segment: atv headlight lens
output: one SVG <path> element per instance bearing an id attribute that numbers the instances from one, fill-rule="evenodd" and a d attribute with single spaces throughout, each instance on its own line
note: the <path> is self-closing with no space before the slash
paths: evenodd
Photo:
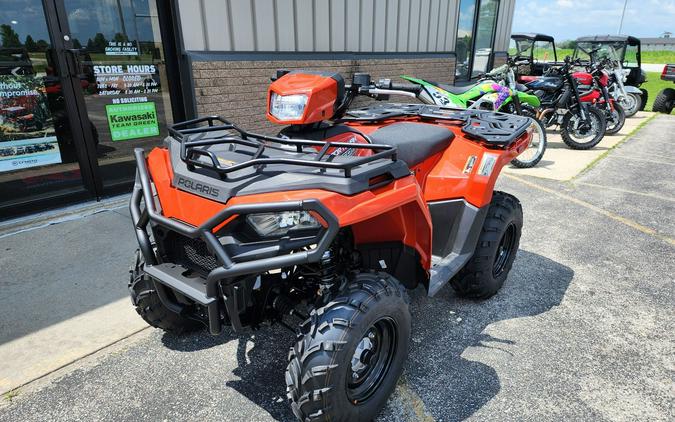
<path id="1" fill-rule="evenodd" d="M 249 225 L 262 237 L 281 236 L 293 229 L 317 229 L 321 226 L 318 220 L 313 217 L 308 211 L 288 211 L 287 212 L 277 213 L 251 214 L 247 215 L 246 219 Z"/>
<path id="2" fill-rule="evenodd" d="M 307 95 L 301 94 L 288 95 L 283 96 L 273 92 L 272 91 L 270 101 L 270 113 L 279 120 L 284 121 L 289 121 L 301 119 L 303 115 L 308 99 Z"/>

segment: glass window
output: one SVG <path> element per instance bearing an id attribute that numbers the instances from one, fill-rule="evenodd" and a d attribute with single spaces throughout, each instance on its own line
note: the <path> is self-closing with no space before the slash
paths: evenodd
<path id="1" fill-rule="evenodd" d="M 42 202 L 52 204 L 55 198 L 71 195 L 85 196 L 89 194 L 83 183 L 78 156 L 78 149 L 70 127 L 66 105 L 67 100 L 63 90 L 54 52 L 41 0 L 25 0 L 4 3 L 0 11 L 0 218 L 26 212 L 30 203 Z"/>
<path id="2" fill-rule="evenodd" d="M 631 67 L 638 67 L 638 61 L 637 59 L 638 49 L 637 45 L 633 46 L 628 44 L 626 47 L 624 58 L 622 65 L 624 68 Z"/>
<path id="3" fill-rule="evenodd" d="M 479 7 L 478 20 L 476 31 L 475 49 L 472 72 L 472 78 L 489 71 L 488 67 L 492 51 L 492 46 L 494 34 L 496 26 L 498 6 L 499 4 L 498 0 L 482 0 Z"/>
<path id="4" fill-rule="evenodd" d="M 552 43 L 548 41 L 536 41 L 534 44 L 534 50 L 533 61 L 540 63 L 551 63 L 555 62 L 555 55 L 554 48 Z"/>
<path id="5" fill-rule="evenodd" d="M 98 2 L 93 8 L 91 0 L 64 0 L 74 47 L 80 49 L 79 58 L 83 80 L 82 85 L 85 102 L 97 148 L 97 156 L 104 189 L 123 186 L 131 180 L 136 172 L 132 154 L 135 147 L 142 147 L 147 150 L 159 144 L 161 139 L 167 135 L 167 126 L 173 123 L 164 55 L 155 0 L 121 0 Z"/>
<path id="6" fill-rule="evenodd" d="M 472 55 L 473 38 L 474 30 L 474 23 L 476 4 L 476 0 L 461 0 L 459 8 L 459 16 L 455 51 L 457 59 L 456 64 L 456 80 L 469 79 L 469 71 L 470 59 Z"/>

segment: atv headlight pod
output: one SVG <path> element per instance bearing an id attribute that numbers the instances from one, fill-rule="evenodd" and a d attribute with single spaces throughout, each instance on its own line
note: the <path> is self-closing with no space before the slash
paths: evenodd
<path id="1" fill-rule="evenodd" d="M 250 214 L 246 216 L 246 220 L 251 227 L 262 237 L 282 236 L 292 229 L 317 229 L 322 227 L 318 220 L 311 215 L 308 211 L 288 211 L 279 213 L 272 213 Z"/>
<path id="2" fill-rule="evenodd" d="M 292 121 L 301 119 L 303 115 L 308 100 L 308 96 L 303 94 L 297 94 L 282 96 L 272 91 L 270 99 L 270 114 L 280 121 Z"/>

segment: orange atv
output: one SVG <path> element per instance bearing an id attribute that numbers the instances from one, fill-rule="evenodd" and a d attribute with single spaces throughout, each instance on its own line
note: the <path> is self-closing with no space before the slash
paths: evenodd
<path id="1" fill-rule="evenodd" d="M 500 170 L 529 145 L 534 123 L 527 117 L 476 110 L 457 110 L 430 105 L 381 103 L 350 111 L 350 103 L 358 94 L 383 99 L 390 95 L 414 96 L 420 86 L 383 81 L 372 83 L 368 74 L 356 74 L 348 86 L 340 75 L 305 71 L 279 71 L 268 91 L 267 118 L 275 123 L 288 125 L 277 137 L 250 133 L 217 117 L 201 118 L 174 125 L 164 143 L 144 157 L 144 150 L 135 149 L 138 173 L 129 208 L 140 247 L 131 270 L 130 294 L 138 312 L 150 325 L 178 334 L 205 326 L 216 335 L 227 325 L 235 331 L 276 322 L 300 334 L 298 341 L 291 349 L 285 378 L 292 411 L 300 420 L 365 421 L 376 416 L 393 390 L 406 358 L 411 332 L 411 318 L 406 291 L 421 285 L 433 296 L 449 281 L 459 295 L 483 299 L 496 293 L 505 280 L 515 258 L 522 227 L 522 209 L 516 197 L 492 190 Z"/>

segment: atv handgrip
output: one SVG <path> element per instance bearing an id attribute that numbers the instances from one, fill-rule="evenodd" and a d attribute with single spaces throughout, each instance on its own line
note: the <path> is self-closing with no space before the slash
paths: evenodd
<path id="1" fill-rule="evenodd" d="M 404 83 L 398 83 L 392 82 L 390 86 L 390 89 L 399 91 L 403 91 L 410 92 L 415 94 L 419 94 L 422 90 L 422 86 L 418 84 Z"/>
<path id="2" fill-rule="evenodd" d="M 148 266 L 156 265 L 157 261 L 147 230 L 147 226 L 149 222 L 162 226 L 189 238 L 195 239 L 199 238 L 206 242 L 215 255 L 221 265 L 210 272 L 206 280 L 206 299 L 218 298 L 219 285 L 221 281 L 248 274 L 254 274 L 280 268 L 318 262 L 329 247 L 339 230 L 339 222 L 335 216 L 326 206 L 316 199 L 283 202 L 243 204 L 226 207 L 202 224 L 196 227 L 165 216 L 157 210 L 143 149 L 135 148 L 134 154 L 137 165 L 137 180 L 134 186 L 129 207 L 140 248 Z M 316 247 L 307 251 L 242 262 L 233 262 L 212 231 L 231 217 L 239 215 L 281 212 L 286 211 L 308 211 L 317 213 L 327 225 L 317 236 Z M 212 333 L 220 332 L 220 319 L 213 315 L 219 315 L 218 300 L 209 301 L 209 327 Z M 228 315 L 235 329 L 239 324 L 238 315 Z M 141 198 L 145 205 L 145 209 L 141 210 Z"/>

